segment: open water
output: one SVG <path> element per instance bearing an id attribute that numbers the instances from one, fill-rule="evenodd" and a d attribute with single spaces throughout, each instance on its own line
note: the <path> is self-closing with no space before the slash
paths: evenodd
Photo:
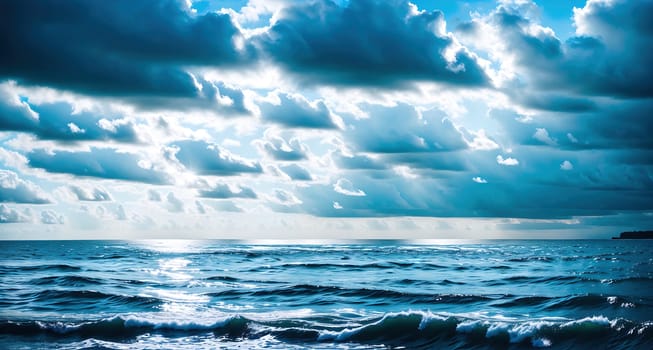
<path id="1" fill-rule="evenodd" d="M 438 349 L 653 349 L 653 241 L 549 241 L 389 241 L 311 242 L 307 243 L 167 240 L 158 241 L 0 241 L 0 349 L 332 349 L 336 348 L 357 349 L 379 348 Z"/>

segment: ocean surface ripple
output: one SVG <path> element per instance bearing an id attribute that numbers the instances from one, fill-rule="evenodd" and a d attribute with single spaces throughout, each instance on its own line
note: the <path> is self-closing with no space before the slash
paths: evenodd
<path id="1" fill-rule="evenodd" d="M 291 243 L 267 242 L 158 240 L 154 241 L 0 241 L 0 349 L 297 349 L 370 348 L 455 349 L 653 349 L 653 242 L 649 241 L 372 241 Z"/>

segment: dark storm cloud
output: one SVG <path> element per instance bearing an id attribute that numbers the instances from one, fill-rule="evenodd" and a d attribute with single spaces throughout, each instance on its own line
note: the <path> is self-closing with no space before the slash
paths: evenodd
<path id="1" fill-rule="evenodd" d="M 468 148 L 463 136 L 456 128 L 443 112 L 436 110 L 430 110 L 419 114 L 413 106 L 402 104 L 392 107 L 387 107 L 369 104 L 365 110 L 369 114 L 369 118 L 348 121 L 345 137 L 356 147 L 357 151 L 379 153 L 408 153 L 453 151 Z"/>
<path id="2" fill-rule="evenodd" d="M 206 141 L 185 140 L 172 143 L 171 145 L 174 149 L 174 157 L 187 169 L 203 175 L 237 175 L 243 173 L 262 173 L 262 168 L 260 163 L 239 157 L 232 154 L 215 144 L 204 142 Z"/>
<path id="3" fill-rule="evenodd" d="M 159 171 L 139 166 L 140 157 L 134 154 L 118 152 L 114 149 L 92 148 L 90 151 L 66 151 L 62 150 L 50 152 L 42 149 L 37 149 L 26 154 L 30 167 L 41 168 L 52 173 L 65 173 L 77 176 L 132 181 L 153 184 L 166 184 L 171 182 L 168 175 Z"/>
<path id="4" fill-rule="evenodd" d="M 653 138 L 651 134 L 653 122 L 649 115 L 653 109 L 653 100 L 645 99 L 623 101 L 616 103 L 609 103 L 596 110 L 571 114 L 563 117 L 553 114 L 543 112 L 535 115 L 529 120 L 525 120 L 523 116 L 513 111 L 507 110 L 491 110 L 488 115 L 499 122 L 503 128 L 503 135 L 509 139 L 503 142 L 516 143 L 526 145 L 547 145 L 553 147 L 572 150 L 593 149 L 621 149 L 634 156 L 638 154 L 647 155 L 646 150 L 653 150 Z M 546 135 L 549 141 L 545 143 Z"/>
<path id="5" fill-rule="evenodd" d="M 103 116 L 88 112 L 74 113 L 74 107 L 66 102 L 61 102 L 38 105 L 30 105 L 26 100 L 18 104 L 11 100 L 2 98 L 2 94 L 0 91 L 0 131 L 14 131 L 31 133 L 41 139 L 64 141 L 76 141 L 109 140 L 120 142 L 133 143 L 138 142 L 137 133 L 132 122 L 113 116 Z"/>
<path id="6" fill-rule="evenodd" d="M 37 204 L 46 204 L 51 202 L 39 187 L 29 181 L 23 180 L 14 172 L 7 170 L 0 169 L 0 202 L 24 203 Z"/>
<path id="7" fill-rule="evenodd" d="M 599 93 L 618 95 L 628 97 L 653 97 L 653 70 L 649 67 L 653 59 L 653 2 L 649 0 L 642 1 L 616 1 L 612 2 L 594 1 L 588 1 L 584 8 L 584 14 L 577 17 L 577 25 L 585 25 L 590 28 L 586 34 L 590 38 L 582 37 L 566 43 L 567 48 L 577 50 L 572 53 L 574 59 L 565 66 L 567 72 L 573 72 L 573 68 L 584 67 L 592 70 L 593 74 L 589 75 L 588 88 Z M 579 83 L 578 79 L 587 79 L 587 72 L 580 70 L 576 74 L 569 76 L 567 82 L 572 83 Z M 605 51 L 596 41 L 601 40 L 605 46 Z M 589 61 L 594 62 L 590 65 L 582 65 Z"/>
<path id="8" fill-rule="evenodd" d="M 302 209 L 313 215 L 331 217 L 363 217 L 386 216 L 414 216 L 437 215 L 441 213 L 438 193 L 429 188 L 426 184 L 433 180 L 420 181 L 421 185 L 417 187 L 417 182 L 403 181 L 397 177 L 381 179 L 375 179 L 362 175 L 351 175 L 351 183 L 364 184 L 357 189 L 362 195 L 349 195 L 344 191 L 336 191 L 333 186 L 316 184 L 312 186 L 298 189 L 298 196 L 303 201 Z M 431 190 L 428 194 L 419 192 L 427 189 Z M 333 205 L 334 201 L 338 203 L 343 209 Z"/>
<path id="9" fill-rule="evenodd" d="M 239 186 L 235 191 L 229 186 L 225 184 L 218 184 L 212 188 L 199 190 L 199 196 L 206 198 L 224 199 L 233 198 L 243 198 L 254 199 L 258 198 L 257 194 L 251 188 L 243 186 Z"/>
<path id="10" fill-rule="evenodd" d="M 309 181 L 313 179 L 310 173 L 304 168 L 296 164 L 290 164 L 288 165 L 280 166 L 280 169 L 293 180 L 302 181 Z"/>
<path id="11" fill-rule="evenodd" d="M 298 198 L 302 201 L 301 210 L 312 215 L 324 217 L 422 216 L 449 217 L 502 217 L 548 219 L 561 219 L 576 216 L 609 215 L 627 211 L 650 210 L 650 197 L 653 193 L 652 181 L 642 169 L 632 169 L 636 184 L 629 185 L 616 173 L 603 175 L 602 171 L 609 171 L 609 167 L 585 173 L 603 177 L 592 180 L 560 169 L 559 160 L 548 167 L 539 167 L 527 173 L 516 172 L 510 175 L 503 175 L 499 172 L 483 176 L 489 182 L 481 184 L 472 181 L 473 173 L 459 173 L 455 176 L 410 179 L 399 177 L 374 178 L 363 173 L 351 174 L 352 183 L 360 184 L 365 196 L 352 196 L 334 191 L 332 186 L 318 184 L 297 189 Z M 625 188 L 608 187 L 609 182 L 629 186 Z M 536 181 L 547 176 L 556 180 L 548 183 Z M 600 183 L 602 187 L 592 187 L 592 181 Z"/>
<path id="12" fill-rule="evenodd" d="M 574 97 L 557 94 L 551 94 L 539 91 L 535 92 L 527 92 L 520 89 L 516 89 L 507 93 L 518 103 L 519 103 L 535 109 L 559 112 L 577 113 L 589 111 L 597 109 L 597 104 L 589 98 L 581 97 Z"/>
<path id="13" fill-rule="evenodd" d="M 347 85 L 371 85 L 392 87 L 414 81 L 435 81 L 455 85 L 472 86 L 487 85 L 488 78 L 473 56 L 464 50 L 456 51 L 454 62 L 448 62 L 443 55 L 444 50 L 450 47 L 452 40 L 444 31 L 444 14 L 439 11 L 427 11 L 413 13 L 408 1 L 351 0 L 344 8 L 329 0 L 318 0 L 307 2 L 297 2 L 284 9 L 270 30 L 256 39 L 259 45 L 270 57 L 289 71 L 298 75 L 300 80 L 308 82 Z"/>
<path id="14" fill-rule="evenodd" d="M 262 103 L 260 106 L 262 118 L 267 121 L 279 124 L 287 127 L 325 129 L 336 129 L 337 125 L 334 121 L 334 117 L 329 109 L 322 100 L 312 104 L 301 96 L 286 94 L 279 94 L 280 104 Z"/>
<path id="15" fill-rule="evenodd" d="M 191 13 L 180 0 L 147 0 L 135 2 L 128 0 L 106 1 L 82 1 L 26 0 L 1 2 L 0 7 L 0 31 L 5 34 L 0 38 L 0 45 L 3 53 L 0 57 L 0 75 L 29 84 L 46 85 L 75 91 L 87 94 L 128 95 L 194 96 L 197 90 L 190 75 L 183 70 L 182 66 L 229 65 L 241 63 L 244 58 L 235 47 L 234 40 L 241 35 L 228 15 L 210 13 L 198 16 Z"/>

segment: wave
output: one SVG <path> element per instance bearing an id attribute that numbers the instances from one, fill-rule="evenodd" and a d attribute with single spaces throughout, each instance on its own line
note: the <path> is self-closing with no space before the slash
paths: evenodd
<path id="1" fill-rule="evenodd" d="M 596 294 L 587 294 L 585 295 L 578 295 L 562 298 L 557 300 L 546 307 L 547 310 L 570 309 L 574 309 L 583 308 L 595 310 L 597 309 L 611 307 L 618 307 L 626 305 L 628 307 L 634 307 L 638 305 L 644 306 L 645 299 L 641 298 L 636 303 L 628 298 L 623 297 L 598 295 Z"/>
<path id="2" fill-rule="evenodd" d="M 559 310 L 582 309 L 598 310 L 610 308 L 625 307 L 647 306 L 644 299 L 639 299 L 636 303 L 628 298 L 620 296 L 607 296 L 596 294 L 586 294 L 584 295 L 574 295 L 562 297 L 531 296 L 519 297 L 507 301 L 501 300 L 492 304 L 492 306 L 501 308 L 520 307 L 534 307 L 539 306 L 548 311 Z"/>
<path id="3" fill-rule="evenodd" d="M 488 344 L 528 344 L 534 347 L 547 347 L 555 344 L 574 343 L 585 346 L 588 342 L 619 344 L 643 345 L 653 343 L 653 323 L 637 323 L 623 319 L 611 320 L 601 315 L 574 320 L 554 321 L 549 320 L 507 321 L 499 319 L 476 319 L 444 314 L 433 314 L 429 312 L 402 312 L 388 314 L 370 323 L 353 328 L 348 328 L 338 331 L 323 331 L 317 340 L 324 341 L 370 343 L 405 345 L 412 347 L 432 345 L 440 341 L 450 345 L 452 339 L 456 339 L 458 343 L 479 345 Z"/>
<path id="4" fill-rule="evenodd" d="M 498 307 L 516 307 L 535 306 L 550 302 L 555 298 L 540 296 L 528 296 L 526 297 L 519 297 L 509 301 L 504 301 L 497 303 L 493 304 L 493 306 Z"/>
<path id="5" fill-rule="evenodd" d="M 240 279 L 235 277 L 216 275 L 218 276 L 213 276 L 205 278 L 205 280 L 210 281 L 232 282 L 236 282 L 240 281 Z"/>
<path id="6" fill-rule="evenodd" d="M 234 316 L 210 322 L 205 322 L 170 320 L 159 320 L 130 315 L 126 315 L 97 320 L 93 320 L 74 322 L 48 321 L 16 321 L 8 320 L 0 321 L 0 334 L 25 336 L 46 335 L 57 337 L 77 337 L 107 339 L 127 339 L 156 331 L 162 333 L 177 332 L 181 334 L 185 333 L 189 334 L 208 331 L 215 331 L 236 336 L 242 336 L 247 328 L 248 320 L 240 316 Z"/>
<path id="7" fill-rule="evenodd" d="M 608 284 L 634 283 L 640 284 L 649 283 L 647 284 L 653 283 L 653 277 L 633 276 L 630 277 L 601 280 L 601 283 Z M 646 288 L 644 287 L 642 286 L 642 288 Z"/>
<path id="8" fill-rule="evenodd" d="M 80 271 L 83 269 L 77 266 L 66 264 L 46 264 L 44 265 L 37 265 L 15 266 L 6 266 L 2 267 L 2 271 L 12 272 L 14 273 L 23 271 L 26 272 L 51 271 L 62 272 L 75 272 Z"/>
<path id="9" fill-rule="evenodd" d="M 325 299 L 330 296 L 348 298 L 373 299 L 380 299 L 386 302 L 403 301 L 411 304 L 428 303 L 463 304 L 479 303 L 494 300 L 494 297 L 481 295 L 463 294 L 435 294 L 425 293 L 403 292 L 394 290 L 361 288 L 346 288 L 334 286 L 326 286 L 306 284 L 300 284 L 298 285 L 291 285 L 279 288 L 275 288 L 248 290 L 243 289 L 239 290 L 231 289 L 205 294 L 211 297 L 241 297 L 246 295 L 256 297 L 300 297 L 313 296 Z M 449 284 L 459 284 L 459 282 L 454 282 L 446 280 L 442 283 Z"/>
<path id="10" fill-rule="evenodd" d="M 569 276 L 529 276 L 517 275 L 495 280 L 487 280 L 483 282 L 490 286 L 508 285 L 517 284 L 543 284 L 562 285 L 585 284 L 613 284 L 615 285 L 627 283 L 646 284 L 653 283 L 653 278 L 649 277 L 630 277 L 607 279 L 594 278 L 585 276 L 577 276 L 573 275 Z"/>
<path id="11" fill-rule="evenodd" d="M 358 320 L 359 325 L 352 328 L 350 319 L 346 324 L 339 318 L 331 318 L 328 325 L 324 322 L 314 322 L 310 319 L 257 320 L 255 314 L 248 317 L 241 315 L 233 315 L 205 321 L 189 321 L 170 319 L 156 319 L 156 314 L 142 315 L 121 315 L 105 319 L 74 322 L 24 321 L 0 320 L 0 335 L 8 335 L 62 338 L 63 337 L 111 340 L 130 340 L 142 335 L 155 333 L 165 336 L 181 337 L 197 334 L 212 333 L 217 336 L 239 339 L 258 339 L 267 335 L 282 341 L 291 342 L 299 340 L 310 343 L 345 343 L 401 345 L 411 348 L 451 344 L 458 344 L 463 347 L 489 345 L 504 347 L 509 344 L 521 344 L 537 347 L 559 346 L 569 347 L 594 344 L 610 348 L 645 348 L 653 343 L 653 322 L 638 323 L 624 319 L 611 319 L 601 316 L 594 316 L 575 320 L 561 319 L 507 320 L 503 318 L 471 317 L 467 315 L 437 314 L 424 311 L 408 311 L 386 314 L 380 317 Z"/>
<path id="12" fill-rule="evenodd" d="M 56 305 L 62 307 L 78 307 L 79 305 L 88 304 L 89 307 L 93 308 L 97 307 L 98 302 L 117 304 L 123 306 L 156 306 L 163 302 L 157 298 L 134 295 L 127 295 L 107 293 L 91 290 L 43 290 L 43 291 L 28 293 L 22 295 L 23 298 L 28 298 L 35 302 L 47 305 Z"/>
<path id="13" fill-rule="evenodd" d="M 72 286 L 74 287 L 90 285 L 101 285 L 105 283 L 102 279 L 83 276 L 71 275 L 67 275 L 65 276 L 50 276 L 33 279 L 28 283 L 35 285 L 45 285 L 68 286 Z"/>

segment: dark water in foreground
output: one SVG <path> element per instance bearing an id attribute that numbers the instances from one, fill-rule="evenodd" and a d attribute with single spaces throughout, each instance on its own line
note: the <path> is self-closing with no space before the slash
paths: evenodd
<path id="1" fill-rule="evenodd" d="M 653 241 L 505 241 L 412 243 L 397 241 L 301 245 L 274 245 L 210 241 L 72 241 L 0 242 L 0 348 L 7 349 L 243 349 L 344 348 L 355 349 L 403 347 L 407 348 L 524 349 L 543 347 L 555 349 L 653 349 Z"/>

